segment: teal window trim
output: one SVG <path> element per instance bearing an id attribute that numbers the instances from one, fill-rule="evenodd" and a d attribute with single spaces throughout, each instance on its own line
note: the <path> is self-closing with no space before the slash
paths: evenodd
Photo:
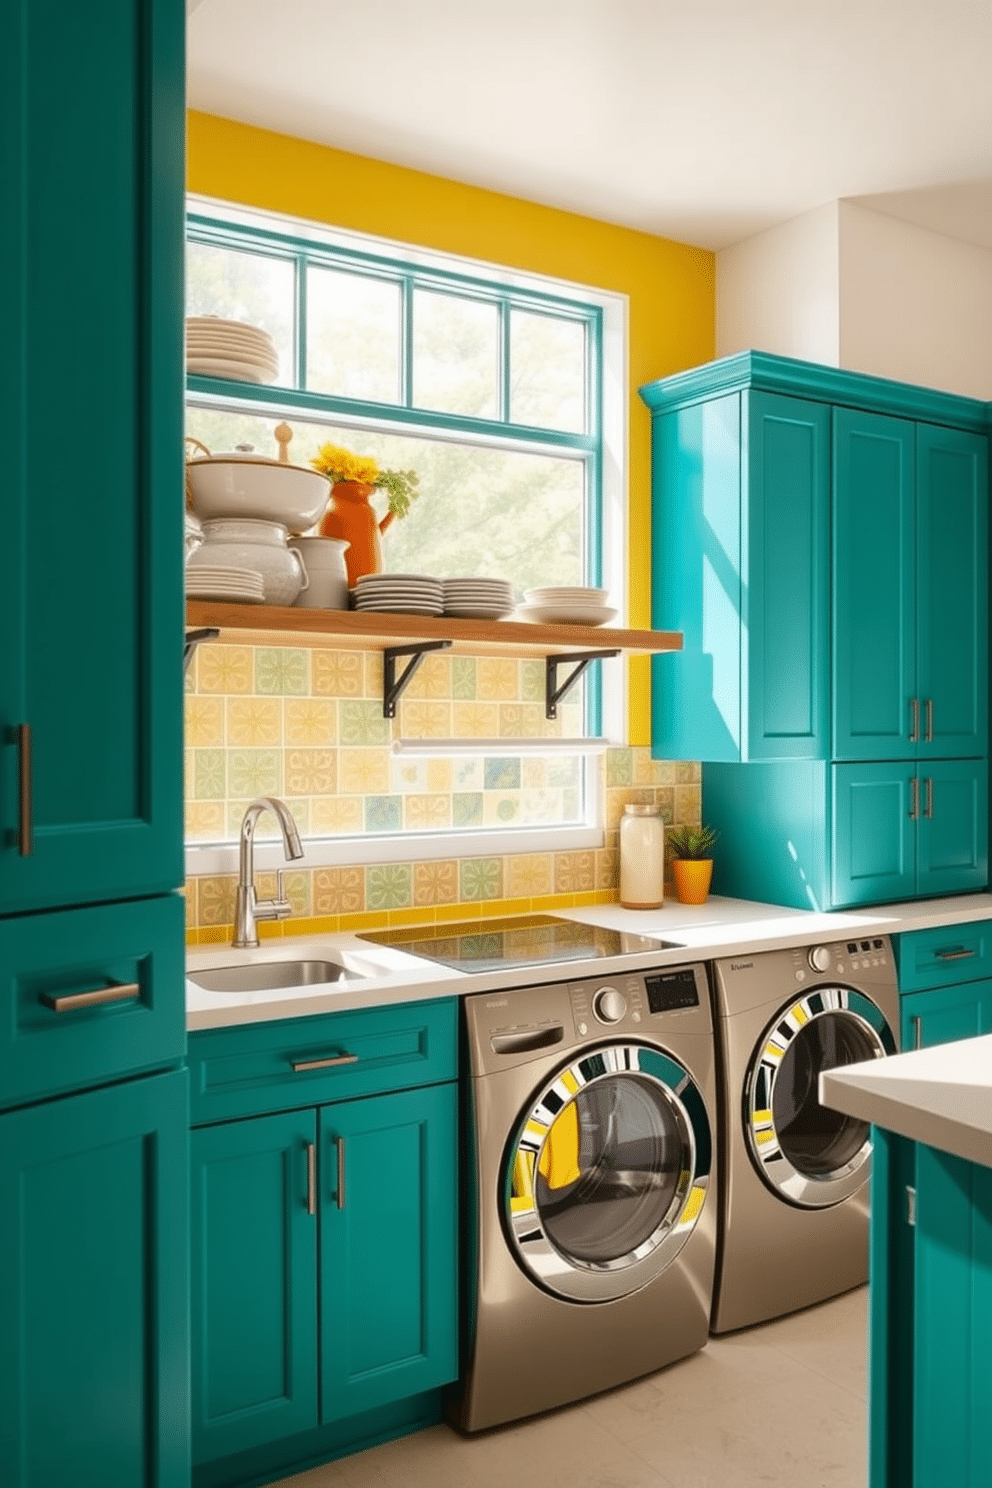
<path id="1" fill-rule="evenodd" d="M 186 214 L 187 242 L 289 262 L 294 268 L 294 387 L 268 386 L 197 376 L 187 377 L 187 396 L 193 405 L 223 410 L 249 406 L 260 414 L 338 422 L 356 427 L 511 448 L 580 460 L 584 468 L 584 565 L 587 584 L 600 586 L 603 572 L 603 309 L 594 303 L 466 272 L 407 261 L 387 253 L 319 242 L 274 228 L 221 221 L 196 211 Z M 310 267 L 356 273 L 397 285 L 400 292 L 400 385 L 397 402 L 366 401 L 315 392 L 306 387 L 307 274 Z M 418 288 L 495 305 L 498 317 L 497 418 L 482 419 L 414 405 L 413 303 Z M 585 328 L 585 430 L 577 432 L 514 423 L 511 418 L 511 351 L 510 318 L 513 309 L 576 322 Z M 591 668 L 586 689 L 586 725 L 591 734 L 600 732 L 602 711 L 599 667 Z"/>

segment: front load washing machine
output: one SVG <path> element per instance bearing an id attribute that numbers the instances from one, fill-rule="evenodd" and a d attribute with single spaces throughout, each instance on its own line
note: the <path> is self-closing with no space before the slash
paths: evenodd
<path id="1" fill-rule="evenodd" d="M 470 1278 L 468 1364 L 450 1415 L 463 1430 L 473 1431 L 557 1407 L 658 1369 L 703 1347 L 708 1335 L 717 1223 L 713 1157 L 715 1109 L 714 1041 L 705 967 L 696 964 L 466 997 L 464 1003 L 471 1074 L 474 1222 L 467 1268 Z"/>
<path id="2" fill-rule="evenodd" d="M 820 1071 L 891 1054 L 898 1048 L 899 1006 L 895 967 L 888 937 L 875 937 L 732 957 L 713 962 L 714 1012 L 721 1069 L 720 1142 L 722 1172 L 719 1244 L 711 1331 L 721 1334 L 795 1311 L 855 1287 L 867 1280 L 870 1155 L 870 1126 L 821 1106 L 817 1095 Z"/>

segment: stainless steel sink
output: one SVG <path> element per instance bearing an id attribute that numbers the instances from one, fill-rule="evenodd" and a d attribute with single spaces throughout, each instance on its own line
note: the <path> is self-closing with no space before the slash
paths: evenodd
<path id="1" fill-rule="evenodd" d="M 188 980 L 205 991 L 237 993 L 314 986 L 361 977 L 370 973 L 353 970 L 331 961 L 320 959 L 273 961 L 257 961 L 188 972 Z"/>

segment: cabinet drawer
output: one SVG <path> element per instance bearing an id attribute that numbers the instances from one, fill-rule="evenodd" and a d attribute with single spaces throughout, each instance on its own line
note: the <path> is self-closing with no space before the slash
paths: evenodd
<path id="1" fill-rule="evenodd" d="M 992 976 L 992 920 L 987 920 L 904 933 L 893 937 L 900 993 L 970 981 Z"/>
<path id="2" fill-rule="evenodd" d="M 198 1032 L 190 1035 L 191 1123 L 195 1125 L 237 1117 L 437 1083 L 457 1078 L 457 999 L 448 999 Z"/>
<path id="3" fill-rule="evenodd" d="M 178 894 L 159 898 L 0 919 L 0 1107 L 11 1107 L 85 1085 L 96 1084 L 181 1060 L 185 1052 L 184 963 L 184 905 Z"/>

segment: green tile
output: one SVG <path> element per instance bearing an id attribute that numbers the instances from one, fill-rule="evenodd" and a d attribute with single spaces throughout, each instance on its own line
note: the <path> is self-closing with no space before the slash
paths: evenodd
<path id="1" fill-rule="evenodd" d="M 451 695 L 454 700 L 474 700 L 477 695 L 477 666 L 475 658 L 456 656 L 452 658 L 451 673 Z"/>
<path id="2" fill-rule="evenodd" d="M 409 907 L 412 903 L 412 866 L 392 864 L 365 867 L 365 884 L 366 906 L 368 910 L 385 910 Z"/>
<path id="3" fill-rule="evenodd" d="M 217 800 L 224 799 L 226 792 L 225 770 L 226 760 L 226 751 L 219 749 L 198 748 L 193 750 L 194 772 L 194 798 L 204 800 Z"/>
<path id="4" fill-rule="evenodd" d="M 484 789 L 489 790 L 510 790 L 519 789 L 521 784 L 521 759 L 516 757 L 492 756 L 484 758 Z"/>
<path id="5" fill-rule="evenodd" d="M 402 826 L 402 795 L 371 795 L 364 798 L 365 829 L 369 832 L 398 832 Z"/>
<path id="6" fill-rule="evenodd" d="M 545 701 L 546 689 L 546 670 L 545 663 L 532 659 L 522 660 L 520 671 L 521 675 L 521 698 L 525 701 Z"/>
<path id="7" fill-rule="evenodd" d="M 483 824 L 483 797 L 482 792 L 453 792 L 452 797 L 452 827 L 461 828 Z"/>
<path id="8" fill-rule="evenodd" d="M 344 745 L 387 745 L 390 741 L 390 723 L 383 715 L 381 702 L 349 700 L 339 702 L 339 742 Z"/>
<path id="9" fill-rule="evenodd" d="M 460 864 L 460 899 L 468 901 L 491 900 L 503 898 L 503 864 L 501 858 L 493 857 L 462 860 Z"/>
<path id="10" fill-rule="evenodd" d="M 606 750 L 606 782 L 608 786 L 623 786 L 633 784 L 633 754 L 631 749 L 618 749 Z"/>
<path id="11" fill-rule="evenodd" d="M 282 751 L 274 749 L 250 748 L 228 750 L 228 793 L 231 797 L 248 799 L 261 795 L 279 794 L 282 790 Z"/>
<path id="12" fill-rule="evenodd" d="M 255 690 L 258 694 L 303 696 L 309 692 L 309 659 L 306 650 L 280 647 L 257 647 L 255 653 Z"/>

